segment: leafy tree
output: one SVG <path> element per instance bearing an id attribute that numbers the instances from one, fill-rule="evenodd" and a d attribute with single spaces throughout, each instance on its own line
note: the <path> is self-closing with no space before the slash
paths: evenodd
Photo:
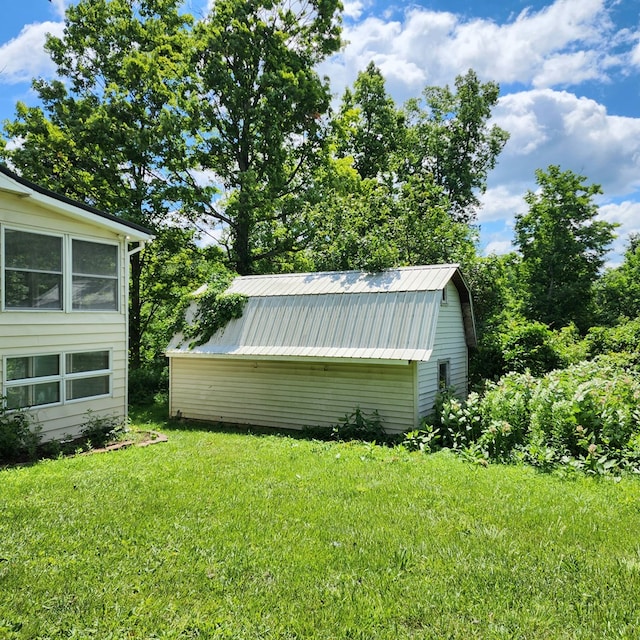
<path id="1" fill-rule="evenodd" d="M 354 167 L 363 179 L 389 175 L 391 169 L 393 155 L 401 149 L 405 132 L 403 115 L 398 110 L 393 99 L 386 93 L 384 77 L 374 63 L 370 62 L 365 71 L 359 73 L 354 83 L 353 91 L 347 88 L 343 96 L 340 111 L 333 124 L 336 135 L 336 149 L 338 157 L 352 156 L 354 160 Z"/>
<path id="2" fill-rule="evenodd" d="M 529 191 L 524 199 L 530 207 L 527 213 L 516 216 L 515 241 L 521 255 L 521 271 L 526 293 L 524 311 L 528 318 L 559 328 L 573 322 L 582 332 L 588 328 L 593 308 L 593 286 L 604 261 L 604 257 L 613 238 L 616 225 L 596 219 L 598 210 L 592 199 L 602 192 L 599 185 L 584 185 L 585 178 L 570 171 L 561 171 L 557 165 L 551 165 L 547 171 L 536 170 L 537 192 Z"/>
<path id="3" fill-rule="evenodd" d="M 323 116 L 329 108 L 330 93 L 327 81 L 318 76 L 314 66 L 340 47 L 339 0 L 310 0 L 300 3 L 270 0 L 217 0 L 206 19 L 198 23 L 194 29 L 195 47 L 189 76 L 182 92 L 182 106 L 190 120 L 190 135 L 185 141 L 185 153 L 172 154 L 173 167 L 191 187 L 197 201 L 193 204 L 207 214 L 212 224 L 221 224 L 226 228 L 230 263 L 241 275 L 263 270 L 264 262 L 299 249 L 305 245 L 309 233 L 308 202 L 314 198 L 312 171 L 322 160 L 326 136 Z M 201 186 L 191 178 L 193 167 L 211 178 L 207 185 L 220 184 L 224 190 L 223 198 L 216 200 L 200 196 Z"/>
<path id="4" fill-rule="evenodd" d="M 19 139 L 22 143 L 2 152 L 23 175 L 54 190 L 158 231 L 171 220 L 174 207 L 168 198 L 167 177 L 162 158 L 168 144 L 167 135 L 176 133 L 169 124 L 178 84 L 182 82 L 191 18 L 180 11 L 181 0 L 81 0 L 67 9 L 63 37 L 47 37 L 46 48 L 57 68 L 58 80 L 33 80 L 33 86 L 42 106 L 30 107 L 18 102 L 16 120 L 5 125 L 6 137 Z M 145 313 L 142 309 L 148 302 L 141 288 L 146 265 L 155 251 L 163 252 L 161 241 L 133 257 L 131 268 L 130 353 L 133 367 L 140 365 Z"/>
<path id="5" fill-rule="evenodd" d="M 612 325 L 625 318 L 633 318 L 640 317 L 640 234 L 630 234 L 628 245 L 621 265 L 607 271 L 598 283 L 597 289 L 598 311 L 599 319 L 606 324 Z"/>
<path id="6" fill-rule="evenodd" d="M 492 109 L 497 103 L 500 88 L 493 82 L 481 83 L 473 70 L 469 70 L 464 76 L 458 76 L 455 81 L 455 91 L 448 87 L 427 87 L 423 92 L 422 99 L 410 99 L 405 107 L 407 126 L 405 149 L 404 173 L 432 180 L 448 198 L 452 216 L 456 221 L 467 222 L 472 220 L 479 205 L 478 194 L 486 190 L 486 178 L 489 171 L 494 168 L 498 157 L 508 138 L 508 133 L 496 125 L 489 125 Z"/>

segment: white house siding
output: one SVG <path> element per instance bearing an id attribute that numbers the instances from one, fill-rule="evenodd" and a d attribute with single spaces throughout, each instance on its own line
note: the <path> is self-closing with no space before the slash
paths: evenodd
<path id="1" fill-rule="evenodd" d="M 203 357 L 189 357 L 171 356 L 170 361 L 170 415 L 203 420 L 298 429 L 307 426 L 332 426 L 359 407 L 365 414 L 377 409 L 384 422 L 387 432 L 400 432 L 415 427 L 415 391 L 414 386 L 415 364 L 377 364 L 306 361 L 252 360 Z"/>
<path id="2" fill-rule="evenodd" d="M 418 363 L 418 411 L 420 416 L 428 415 L 432 411 L 438 389 L 438 363 L 444 360 L 449 361 L 449 382 L 455 393 L 462 398 L 467 396 L 468 364 L 468 351 L 462 318 L 460 297 L 454 284 L 450 282 L 446 289 L 446 303 L 441 304 L 432 355 L 429 361 Z"/>
<path id="3" fill-rule="evenodd" d="M 85 419 L 87 410 L 91 409 L 97 415 L 116 415 L 125 417 L 127 412 L 126 383 L 127 354 L 126 299 L 128 271 L 125 239 L 108 230 L 52 213 L 33 204 L 29 198 L 23 198 L 0 192 L 0 227 L 39 233 L 57 234 L 84 240 L 115 242 L 119 244 L 119 310 L 115 312 L 22 310 L 0 312 L 0 381 L 4 380 L 5 357 L 31 356 L 83 351 L 109 350 L 111 354 L 112 378 L 112 391 L 109 397 L 68 402 L 60 405 L 32 409 L 31 412 L 43 426 L 43 439 L 55 439 L 67 435 L 76 435 Z"/>

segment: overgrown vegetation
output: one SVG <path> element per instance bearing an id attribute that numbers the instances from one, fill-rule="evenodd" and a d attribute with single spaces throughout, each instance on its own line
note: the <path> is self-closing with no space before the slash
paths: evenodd
<path id="1" fill-rule="evenodd" d="M 195 305 L 195 309 L 187 307 L 182 325 L 183 334 L 191 347 L 198 346 L 204 344 L 219 330 L 225 327 L 230 321 L 241 317 L 247 301 L 247 296 L 240 294 L 228 294 L 224 293 L 233 279 L 233 274 L 223 271 L 215 273 L 202 292 L 192 297 L 192 301 Z M 189 320 L 186 316 L 192 311 L 193 315 Z"/>
<path id="2" fill-rule="evenodd" d="M 445 393 L 439 397 L 433 416 L 427 421 L 423 430 L 409 434 L 404 442 L 411 449 L 430 451 L 446 446 L 477 462 L 485 464 L 489 461 L 526 462 L 546 470 L 559 467 L 600 475 L 607 473 L 640 473 L 640 378 L 631 358 L 600 356 L 592 361 L 585 361 L 536 377 L 529 373 L 509 373 L 495 383 L 489 382 L 481 393 L 472 393 L 465 402 Z"/>

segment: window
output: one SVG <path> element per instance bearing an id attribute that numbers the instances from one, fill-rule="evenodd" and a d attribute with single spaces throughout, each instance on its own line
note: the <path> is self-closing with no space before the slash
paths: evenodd
<path id="1" fill-rule="evenodd" d="M 63 402 L 109 395 L 111 391 L 111 353 L 107 350 L 62 354 L 13 357 L 7 358 L 5 364 L 5 381 L 4 385 L 7 409 L 13 409 L 54 404 Z M 64 370 L 60 367 L 64 362 Z"/>
<path id="2" fill-rule="evenodd" d="M 442 290 L 442 293 L 441 304 L 447 304 L 448 301 L 447 296 L 447 286 L 445 285 Z"/>
<path id="3" fill-rule="evenodd" d="M 118 254 L 118 246 L 110 245 L 74 239 L 72 243 L 72 309 L 77 310 L 118 310 L 118 280 L 117 276 Z"/>
<path id="4" fill-rule="evenodd" d="M 7 409 L 16 409 L 21 407 L 47 405 L 60 402 L 60 357 L 56 355 L 45 355 L 10 358 L 6 359 L 5 376 L 6 382 L 5 387 L 6 403 Z"/>
<path id="5" fill-rule="evenodd" d="M 450 364 L 449 360 L 438 361 L 438 385 L 439 389 L 447 389 L 450 385 Z"/>
<path id="6" fill-rule="evenodd" d="M 5 307 L 9 309 L 54 309 L 59 310 L 63 309 L 62 238 L 58 237 L 6 229 L 4 238 L 5 270 Z"/>
<path id="7" fill-rule="evenodd" d="M 4 274 L 4 310 L 63 310 L 86 311 L 119 311 L 119 245 L 84 240 L 62 236 L 48 235 L 13 229 L 5 229 L 2 257 Z"/>
<path id="8" fill-rule="evenodd" d="M 74 353 L 66 355 L 65 371 L 67 376 L 65 385 L 66 391 L 65 396 L 66 400 L 76 400 L 76 399 L 106 395 L 110 394 L 109 351 L 97 351 L 93 352 Z M 94 375 L 99 371 L 103 375 Z"/>

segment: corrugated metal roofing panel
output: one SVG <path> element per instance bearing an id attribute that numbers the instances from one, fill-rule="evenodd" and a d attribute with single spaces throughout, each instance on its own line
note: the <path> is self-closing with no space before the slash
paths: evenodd
<path id="1" fill-rule="evenodd" d="M 349 358 L 360 358 L 392 360 L 427 360 L 432 350 L 441 298 L 440 291 L 421 291 L 411 290 L 390 293 L 377 291 L 347 295 L 335 293 L 256 296 L 249 298 L 241 318 L 232 321 L 203 345 L 192 348 L 174 345 L 174 350 L 214 355 Z"/>
<path id="2" fill-rule="evenodd" d="M 389 270 L 374 274 L 356 271 L 285 274 L 240 277 L 235 279 L 228 290 L 229 293 L 239 293 L 249 296 L 284 296 L 363 293 L 413 291 L 432 291 L 441 290 L 451 278 L 458 267 L 458 264 L 407 267 Z"/>

